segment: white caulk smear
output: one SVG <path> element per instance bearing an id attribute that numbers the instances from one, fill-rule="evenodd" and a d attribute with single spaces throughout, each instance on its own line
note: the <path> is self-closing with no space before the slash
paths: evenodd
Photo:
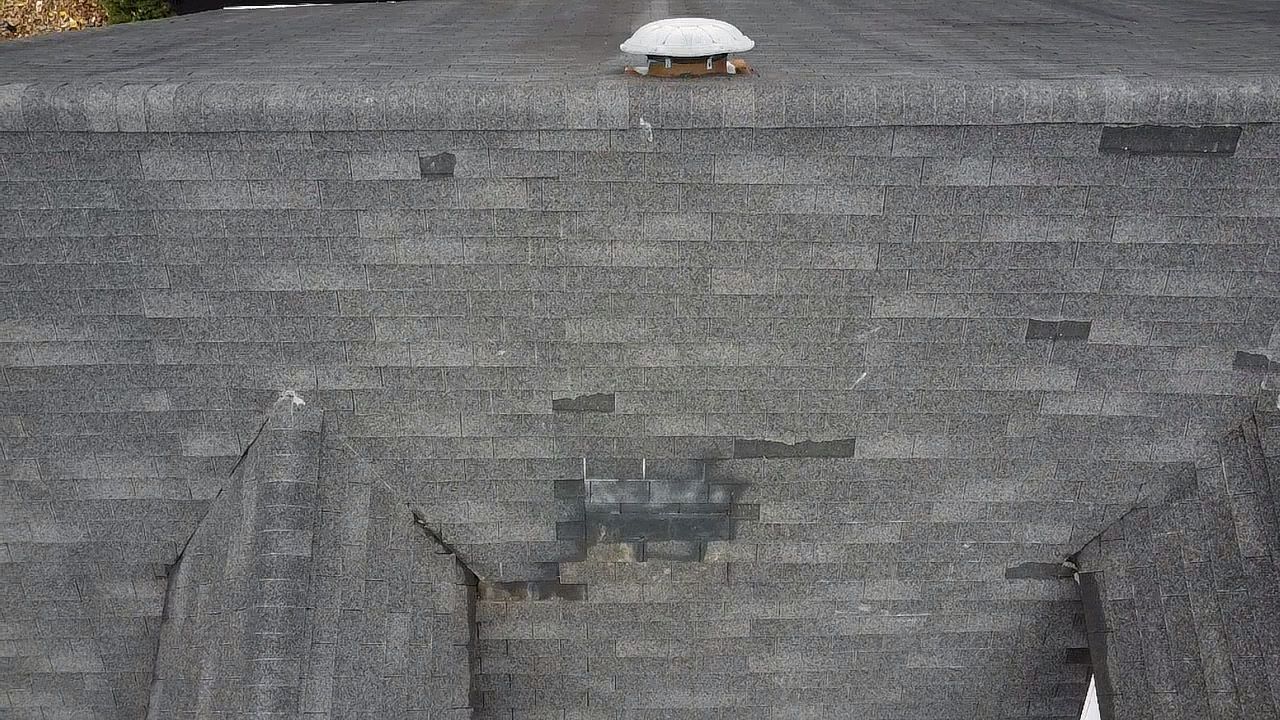
<path id="1" fill-rule="evenodd" d="M 293 406 L 298 407 L 305 406 L 306 404 L 305 400 L 293 390 L 284 390 L 278 399 L 278 401 L 283 400 L 287 398 L 291 400 Z"/>

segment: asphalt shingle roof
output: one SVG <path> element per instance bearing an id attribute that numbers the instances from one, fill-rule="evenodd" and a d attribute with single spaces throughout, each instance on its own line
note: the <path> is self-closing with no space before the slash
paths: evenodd
<path id="1" fill-rule="evenodd" d="M 1280 15 L 1269 0 L 1219 0 L 1055 2 L 1036 0 L 911 0 L 898 2 L 797 0 L 773 2 L 569 2 L 546 0 L 514 3 L 495 0 L 433 0 L 429 2 L 376 3 L 261 10 L 225 11 L 0 44 L 2 80 L 165 82 L 224 80 L 259 81 L 585 80 L 615 77 L 628 59 L 617 47 L 638 25 L 665 16 L 708 16 L 733 22 L 758 43 L 747 57 L 766 79 L 957 79 L 975 81 L 1116 77 L 1143 79 L 1272 78 L 1280 60 Z"/>
<path id="2" fill-rule="evenodd" d="M 608 720 L 770 718 L 1075 718 L 1087 684 L 1089 618 L 1062 561 L 1194 468 L 1206 445 L 1258 408 L 1275 409 L 1280 363 L 1280 93 L 1274 20 L 1266 3 L 637 4 L 587 8 L 537 2 L 413 3 L 217 13 L 0 46 L 0 698 L 19 717 L 141 718 L 152 701 L 188 708 L 199 658 L 272 659 L 269 648 L 221 648 L 223 624 L 191 625 L 163 650 L 174 685 L 154 694 L 156 637 L 204 591 L 212 609 L 310 603 L 320 613 L 288 631 L 342 633 L 342 642 L 307 643 L 317 664 L 261 663 L 257 696 L 351 718 L 376 694 L 388 718 L 448 707 L 455 717 Z M 246 595 L 165 580 L 202 516 L 246 484 L 317 478 L 335 493 L 314 502 L 271 503 L 288 534 L 251 540 L 205 520 L 206 558 L 185 565 L 196 579 L 249 547 L 264 581 L 285 548 L 321 579 Z M 665 83 L 622 77 L 616 44 L 643 20 L 666 14 L 716 14 L 759 40 L 760 77 Z M 1218 568 L 1248 568 L 1251 585 L 1212 595 L 1228 609 L 1278 586 L 1260 466 L 1275 479 L 1274 441 L 1259 441 L 1230 496 L 1206 504 L 1224 534 L 1238 509 L 1240 541 L 1178 548 L 1188 582 Z M 1211 707 L 1263 708 L 1261 678 L 1279 662 L 1274 642 L 1211 632 L 1195 667 L 1212 670 Z M 1128 578 L 1150 576 L 1145 529 L 1136 543 L 1101 548 L 1102 623 L 1135 609 Z M 1162 666 L 1155 655 L 1136 663 L 1132 634 L 1107 648 L 1126 707 L 1158 707 L 1118 675 Z M 478 579 L 475 598 L 430 568 L 386 560 L 423 550 L 456 557 Z M 309 431 L 262 432 L 262 414 L 288 388 L 304 397 Z"/>

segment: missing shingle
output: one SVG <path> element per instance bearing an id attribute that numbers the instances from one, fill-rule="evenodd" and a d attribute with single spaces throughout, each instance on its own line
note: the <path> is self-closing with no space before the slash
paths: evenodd
<path id="1" fill-rule="evenodd" d="M 1066 320 L 1060 321 L 1052 321 L 1029 319 L 1025 336 L 1027 340 L 1087 340 L 1091 330 L 1091 322 Z"/>
<path id="2" fill-rule="evenodd" d="M 1244 351 L 1236 351 L 1233 360 L 1233 367 L 1239 369 L 1247 369 L 1276 370 L 1280 369 L 1280 363 L 1271 359 L 1268 355 L 1260 353 L 1252 353 Z"/>
<path id="3" fill-rule="evenodd" d="M 435 177 L 453 177 L 457 159 L 453 153 L 443 152 L 433 155 L 419 157 L 421 174 L 424 178 Z"/>
<path id="4" fill-rule="evenodd" d="M 615 397 L 613 393 L 594 393 L 579 396 L 552 399 L 552 412 L 593 412 L 612 413 L 615 408 Z"/>
<path id="5" fill-rule="evenodd" d="M 1139 155 L 1234 155 L 1242 130 L 1241 126 L 1183 126 L 1140 125 L 1136 126 L 1103 126 L 1098 150 L 1103 153 Z"/>

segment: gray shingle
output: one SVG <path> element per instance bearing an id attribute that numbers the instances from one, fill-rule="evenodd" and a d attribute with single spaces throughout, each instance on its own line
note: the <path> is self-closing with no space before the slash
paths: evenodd
<path id="1" fill-rule="evenodd" d="M 142 152 L 141 159 L 144 177 L 153 180 L 211 180 L 211 166 L 208 152 L 195 151 L 151 150 Z"/>
<path id="2" fill-rule="evenodd" d="M 422 177 L 423 173 L 419 166 L 420 160 L 417 153 L 401 151 L 384 151 L 382 152 L 359 152 L 350 154 L 351 171 L 353 180 L 381 180 L 414 179 Z"/>

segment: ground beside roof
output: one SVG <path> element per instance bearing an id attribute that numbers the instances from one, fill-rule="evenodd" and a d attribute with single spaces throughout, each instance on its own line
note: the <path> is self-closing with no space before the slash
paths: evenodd
<path id="1" fill-rule="evenodd" d="M 617 47 L 638 25 L 665 16 L 712 16 L 733 22 L 759 43 L 747 56 L 766 78 L 951 78 L 969 80 L 1110 77 L 1147 78 L 1259 78 L 1271 76 L 1280 64 L 1280 14 L 1269 0 L 1146 2 L 1121 1 L 973 0 L 891 2 L 806 0 L 709 2 L 665 1 L 617 3 L 547 0 L 513 3 L 490 0 L 444 0 L 216 12 L 13 43 L 0 47 L 0 76 L 11 82 L 94 80 L 119 82 L 357 80 L 513 79 L 529 77 L 555 80 L 613 77 L 628 59 Z"/>

